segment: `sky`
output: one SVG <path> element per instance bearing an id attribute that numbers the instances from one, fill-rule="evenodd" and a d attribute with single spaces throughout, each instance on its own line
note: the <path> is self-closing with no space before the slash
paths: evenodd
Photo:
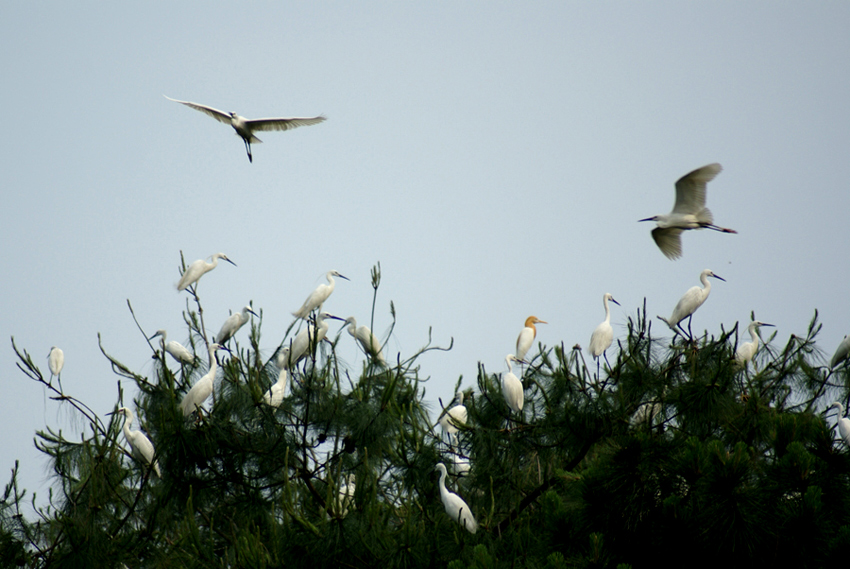
<path id="1" fill-rule="evenodd" d="M 817 341 L 827 360 L 850 327 L 849 264 L 839 254 L 850 241 L 847 164 L 850 148 L 850 4 L 845 2 L 375 2 L 134 3 L 5 3 L 0 4 L 0 104 L 6 113 L 0 147 L 0 238 L 4 245 L 0 364 L 0 482 L 5 484 L 16 459 L 21 461 L 20 485 L 45 499 L 50 465 L 33 446 L 35 432 L 50 425 L 74 440 L 84 427 L 16 368 L 10 337 L 48 373 L 46 357 L 53 344 L 65 350 L 64 389 L 102 415 L 116 408 L 119 380 L 98 348 L 99 333 L 105 350 L 139 374 L 152 375 L 151 350 L 126 307 L 129 300 L 147 336 L 164 327 L 179 342 L 189 337 L 182 319 L 188 294 L 175 291 L 181 250 L 187 263 L 222 251 L 238 265 L 220 264 L 199 286 L 209 333 L 249 302 L 263 311 L 262 350 L 269 356 L 282 339 L 294 312 L 330 269 L 345 274 L 324 308 L 369 324 L 372 299 L 370 271 L 379 261 L 382 271 L 374 327 L 391 360 L 409 357 L 429 341 L 453 350 L 422 355 L 420 372 L 432 410 L 451 399 L 456 381 L 473 388 L 480 361 L 488 372 L 501 372 L 527 315 L 539 316 L 538 340 L 546 345 L 587 346 L 592 331 L 603 319 L 602 295 L 608 291 L 619 301 L 610 318 L 618 339 L 645 299 L 649 316 L 666 315 L 706 267 L 722 277 L 693 319 L 693 328 L 714 334 L 755 317 L 775 325 L 778 345 L 805 331 L 817 309 L 824 327 Z M 670 262 L 655 246 L 644 218 L 671 211 L 676 179 L 713 161 L 724 169 L 708 187 L 708 203 L 717 224 L 738 230 L 737 236 L 704 230 L 683 234 L 683 258 Z M 326 115 L 327 122 L 286 132 L 263 132 L 249 164 L 242 142 L 229 127 L 162 95 L 253 117 Z M 345 335 L 339 353 L 357 371 L 364 357 Z M 398 322 L 387 340 L 393 302 Z M 135 386 L 122 380 L 127 404 Z M 655 319 L 654 334 L 671 334 Z"/>

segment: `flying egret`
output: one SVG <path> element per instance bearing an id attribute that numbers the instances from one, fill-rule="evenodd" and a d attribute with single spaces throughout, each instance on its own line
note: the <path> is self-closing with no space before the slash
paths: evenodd
<path id="1" fill-rule="evenodd" d="M 597 326 L 593 332 L 590 340 L 589 349 L 592 356 L 597 360 L 597 364 L 599 364 L 598 359 L 600 355 L 604 355 L 606 351 L 611 345 L 613 341 L 613 329 L 610 323 L 610 317 L 609 300 L 619 306 L 619 302 L 616 301 L 610 293 L 603 294 L 603 303 L 605 311 L 605 320 Z M 607 355 L 605 357 L 607 363 Z"/>
<path id="2" fill-rule="evenodd" d="M 289 352 L 282 361 L 278 355 L 278 367 L 286 367 L 292 370 L 300 360 L 308 355 L 312 350 L 313 345 L 318 345 L 326 336 L 329 326 L 327 319 L 331 319 L 342 320 L 342 319 L 326 312 L 322 312 L 317 315 L 315 325 L 309 322 L 306 327 L 297 334 L 288 347 Z M 287 366 L 281 366 L 281 362 L 287 363 Z"/>
<path id="3" fill-rule="evenodd" d="M 354 495 L 356 488 L 355 474 L 349 474 L 344 482 L 340 485 L 337 500 L 337 510 L 340 517 L 345 517 L 353 501 Z"/>
<path id="4" fill-rule="evenodd" d="M 461 497 L 447 489 L 445 483 L 447 472 L 446 466 L 442 463 L 438 463 L 434 469 L 440 472 L 439 484 L 440 494 L 445 510 L 449 517 L 473 534 L 477 531 L 478 525 L 469 507 Z"/>
<path id="5" fill-rule="evenodd" d="M 738 347 L 735 353 L 735 361 L 742 367 L 746 367 L 747 363 L 751 361 L 756 353 L 757 352 L 760 338 L 757 330 L 762 326 L 767 326 L 771 327 L 774 325 L 758 321 L 752 321 L 748 327 L 748 331 L 753 341 L 743 343 Z"/>
<path id="6" fill-rule="evenodd" d="M 220 258 L 236 266 L 224 253 L 217 253 L 211 256 L 212 262 L 209 263 L 202 259 L 199 259 L 191 263 L 186 269 L 177 285 L 177 290 L 182 291 L 194 284 L 206 273 L 214 269 L 217 265 Z"/>
<path id="7" fill-rule="evenodd" d="M 677 326 L 684 334 L 684 329 L 680 326 L 680 322 L 687 317 L 689 329 L 689 337 L 691 337 L 690 328 L 692 315 L 705 301 L 708 297 L 711 290 L 711 285 L 707 277 L 712 277 L 725 282 L 725 279 L 715 274 L 709 269 L 705 269 L 700 276 L 700 280 L 703 285 L 703 289 L 697 286 L 692 287 L 681 297 L 669 318 L 657 317 L 663 321 L 675 332 Z"/>
<path id="8" fill-rule="evenodd" d="M 845 335 L 836 350 L 830 362 L 830 369 L 832 369 L 845 360 L 850 356 L 850 335 Z"/>
<path id="9" fill-rule="evenodd" d="M 166 342 L 167 334 L 166 330 L 160 329 L 147 340 L 154 340 L 152 339 L 160 335 L 164 350 L 180 363 L 193 364 L 195 359 L 193 354 L 186 348 L 177 341 L 173 341 Z"/>
<path id="10" fill-rule="evenodd" d="M 525 363 L 513 354 L 508 354 L 505 359 L 508 371 L 503 373 L 501 378 L 503 395 L 508 406 L 514 413 L 521 413 L 524 401 L 524 395 L 522 383 L 512 371 L 512 362 Z"/>
<path id="11" fill-rule="evenodd" d="M 259 316 L 249 306 L 245 306 L 240 313 L 240 312 L 235 313 L 228 317 L 223 324 L 218 335 L 215 340 L 218 344 L 223 345 L 234 336 L 237 331 L 249 320 L 249 313 L 255 316 Z"/>
<path id="12" fill-rule="evenodd" d="M 124 418 L 123 433 L 132 450 L 132 454 L 135 459 L 147 465 L 152 465 L 154 471 L 159 478 L 161 478 L 161 472 L 157 461 L 154 460 L 155 451 L 151 442 L 147 436 L 142 432 L 138 430 L 133 431 L 130 428 L 134 420 L 134 416 L 131 410 L 124 407 L 122 407 L 112 413 L 108 413 L 108 415 L 117 414 L 123 414 Z"/>
<path id="13" fill-rule="evenodd" d="M 468 417 L 468 413 L 467 409 L 463 403 L 464 395 L 462 391 L 458 391 L 454 399 L 457 403 L 448 407 L 438 422 L 441 427 L 443 432 L 451 436 L 458 432 L 459 428 L 467 423 Z"/>
<path id="14" fill-rule="evenodd" d="M 303 304 L 293 315 L 297 318 L 306 318 L 313 310 L 317 309 L 320 311 L 323 304 L 328 298 L 334 290 L 335 286 L 335 281 L 333 277 L 338 277 L 346 280 L 350 279 L 333 270 L 326 273 L 326 278 L 329 284 L 320 284 L 307 298 Z"/>
<path id="15" fill-rule="evenodd" d="M 317 124 L 326 120 L 325 116 L 307 117 L 277 118 L 247 119 L 232 112 L 224 112 L 205 105 L 173 99 L 164 95 L 167 100 L 177 102 L 204 113 L 220 122 L 231 125 L 239 136 L 243 139 L 249 160 L 252 163 L 251 144 L 263 142 L 252 133 L 256 131 L 284 131 L 293 129 L 300 126 L 307 126 Z"/>
<path id="16" fill-rule="evenodd" d="M 59 381 L 60 391 L 62 391 L 60 374 L 64 366 L 64 352 L 59 348 L 55 346 L 52 346 L 47 357 L 48 363 L 48 367 L 51 373 L 51 382 L 53 376 L 56 376 Z"/>
<path id="17" fill-rule="evenodd" d="M 850 420 L 844 416 L 844 409 L 841 403 L 836 401 L 829 407 L 827 411 L 835 406 L 838 410 L 837 426 L 841 437 L 847 446 L 850 447 Z"/>
<path id="18" fill-rule="evenodd" d="M 277 362 L 280 369 L 279 376 L 277 382 L 270 387 L 263 397 L 265 403 L 277 409 L 282 403 L 288 383 L 288 373 L 289 347 L 284 347 L 277 353 Z"/>
<path id="19" fill-rule="evenodd" d="M 210 365 L 208 372 L 195 383 L 182 399 L 180 406 L 184 416 L 189 416 L 198 408 L 202 406 L 208 397 L 212 394 L 213 390 L 214 381 L 218 367 L 216 352 L 223 347 L 220 344 L 214 343 L 209 345 Z"/>
<path id="20" fill-rule="evenodd" d="M 359 343 L 361 347 L 372 360 L 379 364 L 386 365 L 386 362 L 382 353 L 381 343 L 368 327 L 364 325 L 358 326 L 354 316 L 350 316 L 343 321 L 348 324 L 347 331 Z"/>
<path id="21" fill-rule="evenodd" d="M 526 320 L 523 328 L 518 336 L 516 344 L 516 356 L 519 360 L 523 360 L 527 352 L 531 347 L 536 336 L 537 331 L 535 325 L 537 323 L 542 323 L 546 324 L 547 322 L 539 319 L 535 316 L 529 316 Z"/>
<path id="22" fill-rule="evenodd" d="M 672 211 L 668 214 L 661 214 L 638 221 L 655 221 L 657 226 L 652 232 L 652 237 L 664 255 L 673 260 L 682 256 L 681 239 L 681 233 L 685 230 L 707 228 L 726 233 L 737 233 L 737 231 L 713 225 L 713 216 L 709 209 L 705 207 L 707 183 L 715 178 L 722 169 L 721 164 L 713 163 L 695 170 L 679 179 L 676 183 L 676 200 Z"/>

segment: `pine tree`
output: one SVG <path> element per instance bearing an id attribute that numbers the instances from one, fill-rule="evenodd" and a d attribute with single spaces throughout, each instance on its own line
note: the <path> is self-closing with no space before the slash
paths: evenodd
<path id="1" fill-rule="evenodd" d="M 475 389 L 466 392 L 467 422 L 448 440 L 441 438 L 427 409 L 419 359 L 426 352 L 447 349 L 427 344 L 412 356 L 385 364 L 366 358 L 359 370 L 350 369 L 336 356 L 339 342 L 352 340 L 344 333 L 310 346 L 309 355 L 289 372 L 289 391 L 278 408 L 265 404 L 263 396 L 280 375 L 276 354 L 261 357 L 262 313 L 253 321 L 247 346 L 231 339 L 229 351 L 222 350 L 213 398 L 187 418 L 178 407 L 183 394 L 210 368 L 201 300 L 192 292 L 185 316 L 194 363 L 175 366 L 157 343 L 150 344 L 154 365 L 151 377 L 141 376 L 104 352 L 114 372 L 137 387 L 133 393 L 117 391 L 116 407 L 129 407 L 155 446 L 161 480 L 146 461 L 135 461 L 121 433 L 122 415 L 101 418 L 81 401 L 53 387 L 27 353 L 13 344 L 19 368 L 77 414 L 88 427 L 81 440 L 70 440 L 50 428 L 38 433 L 39 448 L 50 457 L 57 489 L 33 522 L 20 514 L 27 493 L 19 489 L 16 466 L 0 503 L 0 562 L 5 566 L 54 567 L 435 567 L 676 567 L 714 563 L 734 566 L 786 562 L 817 568 L 844 558 L 850 549 L 850 455 L 821 412 L 833 401 L 850 399 L 849 368 L 827 369 L 816 346 L 817 313 L 804 337 L 793 337 L 780 349 L 770 337 L 756 355 L 757 366 L 742 369 L 733 359 L 739 328 L 689 340 L 654 337 L 644 309 L 638 310 L 608 367 L 587 366 L 579 347 L 543 349 L 519 373 L 526 397 L 522 415 L 511 412 L 502 395 L 499 375 L 480 366 Z M 480 527 L 474 535 L 447 515 L 440 500 L 435 465 L 442 462 L 449 468 L 448 486 L 468 504 Z M 372 271 L 375 296 L 381 271 Z M 278 346 L 285 349 L 293 327 Z"/>

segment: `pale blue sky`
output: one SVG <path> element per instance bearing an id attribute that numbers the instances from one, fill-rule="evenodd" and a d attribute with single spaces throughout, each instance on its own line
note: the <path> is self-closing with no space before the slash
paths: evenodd
<path id="1" fill-rule="evenodd" d="M 602 294 L 610 291 L 621 304 L 611 315 L 617 338 L 646 296 L 649 315 L 668 314 L 705 267 L 724 277 L 694 319 L 694 329 L 716 332 L 750 316 L 776 324 L 779 342 L 804 331 L 817 307 L 824 325 L 819 346 L 830 354 L 850 328 L 847 262 L 839 254 L 850 240 L 847 165 L 850 147 L 850 3 L 731 2 L 550 2 L 546 3 L 430 2 L 192 4 L 4 3 L 0 6 L 0 102 L 5 112 L 0 159 L 4 199 L 0 230 L 5 253 L 0 338 L 13 336 L 46 369 L 46 354 L 54 343 L 65 350 L 64 387 L 100 413 L 111 411 L 117 399 L 116 378 L 97 348 L 98 331 L 110 353 L 143 375 L 151 372 L 150 352 L 125 306 L 129 298 L 148 334 L 165 327 L 178 340 L 186 340 L 181 314 L 187 296 L 174 291 L 181 248 L 189 261 L 223 250 L 239 267 L 223 265 L 201 280 L 208 328 L 215 334 L 227 315 L 250 301 L 265 313 L 263 348 L 271 354 L 301 302 L 331 268 L 348 275 L 325 306 L 329 311 L 368 322 L 371 301 L 369 270 L 379 260 L 384 271 L 375 328 L 381 336 L 388 328 L 390 299 L 399 317 L 388 353 L 409 356 L 426 342 L 429 326 L 436 344 L 455 342 L 454 350 L 422 357 L 428 400 L 448 399 L 459 375 L 473 386 L 478 362 L 500 372 L 527 315 L 542 317 L 539 341 L 584 346 L 603 317 Z M 0 472 L 22 459 L 25 486 L 43 492 L 46 464 L 32 445 L 34 432 L 46 424 L 62 426 L 70 438 L 79 428 L 16 369 L 10 344 L 0 351 L 2 379 Z M 710 162 L 721 162 L 724 171 L 709 185 L 708 202 L 718 224 L 739 230 L 738 236 L 694 231 L 683 235 L 684 258 L 672 263 L 653 245 L 650 224 L 636 221 L 672 209 L 675 179 Z M 253 117 L 327 115 L 328 122 L 283 133 L 265 133 L 250 165 L 240 140 L 229 127 L 163 98 L 162 94 Z M 348 337 L 340 352 L 356 369 L 362 357 Z"/>

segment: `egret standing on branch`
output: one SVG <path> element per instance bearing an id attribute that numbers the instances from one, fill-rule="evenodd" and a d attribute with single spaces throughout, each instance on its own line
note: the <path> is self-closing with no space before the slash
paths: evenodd
<path id="1" fill-rule="evenodd" d="M 705 269 L 700 276 L 700 280 L 703 284 L 703 288 L 696 286 L 692 287 L 680 298 L 669 319 L 659 316 L 657 317 L 663 321 L 675 332 L 677 327 L 684 333 L 684 329 L 680 326 L 680 322 L 687 317 L 689 321 L 688 324 L 688 333 L 689 339 L 692 339 L 691 328 L 691 319 L 694 312 L 703 304 L 710 294 L 711 286 L 708 277 L 716 278 L 725 282 L 723 278 L 714 274 L 711 270 Z"/>
<path id="2" fill-rule="evenodd" d="M 359 343 L 361 347 L 374 362 L 383 365 L 387 365 L 382 353 L 381 344 L 375 335 L 371 332 L 370 328 L 364 325 L 358 326 L 354 316 L 350 316 L 345 321 L 348 326 L 347 330 L 352 337 Z"/>
<path id="3" fill-rule="evenodd" d="M 758 331 L 759 327 L 764 326 L 772 327 L 774 325 L 758 321 L 752 321 L 748 327 L 748 331 L 751 337 L 752 341 L 743 343 L 738 347 L 735 353 L 735 359 L 738 365 L 742 367 L 746 367 L 748 362 L 752 361 L 758 349 L 759 341 L 759 336 Z"/>
<path id="4" fill-rule="evenodd" d="M 847 359 L 850 354 L 850 335 L 845 335 L 836 350 L 830 362 L 830 369 L 834 368 L 840 363 Z"/>
<path id="5" fill-rule="evenodd" d="M 182 291 L 194 284 L 206 273 L 214 269 L 217 265 L 220 258 L 236 266 L 224 253 L 217 253 L 211 256 L 212 262 L 208 263 L 201 258 L 191 263 L 186 269 L 177 285 L 177 290 Z"/>
<path id="6" fill-rule="evenodd" d="M 608 362 L 606 352 L 613 342 L 613 329 L 610 323 L 610 310 L 608 302 L 610 301 L 620 306 L 610 293 L 603 294 L 603 303 L 605 311 L 605 320 L 597 326 L 593 332 L 590 340 L 589 349 L 592 356 L 597 360 L 599 366 L 598 356 L 604 355 L 606 362 Z"/>
<path id="7" fill-rule="evenodd" d="M 516 344 L 516 357 L 520 360 L 524 360 L 527 352 L 531 347 L 536 337 L 536 323 L 548 323 L 539 319 L 535 316 L 529 316 L 526 320 L 523 328 L 518 336 Z"/>
<path id="8" fill-rule="evenodd" d="M 289 347 L 284 347 L 277 353 L 276 361 L 280 370 L 278 379 L 263 396 L 264 402 L 271 407 L 278 408 L 282 403 L 288 383 L 288 373 Z"/>
<path id="9" fill-rule="evenodd" d="M 128 443 L 130 444 L 134 458 L 146 465 L 152 465 L 154 471 L 159 478 L 161 478 L 161 472 L 157 461 L 154 461 L 155 452 L 152 443 L 144 433 L 138 430 L 134 431 L 129 429 L 132 424 L 134 419 L 134 415 L 130 409 L 123 407 L 112 413 L 108 413 L 108 415 L 117 414 L 122 414 L 125 418 L 123 426 L 123 433 Z"/>
<path id="10" fill-rule="evenodd" d="M 178 342 L 174 341 L 166 342 L 167 334 L 166 330 L 160 329 L 147 340 L 153 340 L 155 337 L 160 336 L 164 350 L 180 363 L 190 364 L 194 363 L 194 355 L 186 348 Z"/>
<path id="11" fill-rule="evenodd" d="M 827 409 L 837 408 L 838 410 L 837 426 L 842 439 L 849 448 L 850 446 L 850 419 L 844 417 L 844 409 L 841 403 L 836 401 Z"/>
<path id="12" fill-rule="evenodd" d="M 434 469 L 440 472 L 439 484 L 440 494 L 445 510 L 449 517 L 473 534 L 477 531 L 478 525 L 469 507 L 463 499 L 455 493 L 451 492 L 446 488 L 445 481 L 447 474 L 447 469 L 443 463 L 438 463 Z"/>
<path id="13" fill-rule="evenodd" d="M 661 214 L 638 221 L 655 221 L 657 226 L 652 232 L 652 237 L 664 255 L 673 260 L 682 256 L 681 239 L 681 233 L 685 230 L 707 228 L 726 233 L 738 233 L 734 230 L 714 225 L 711 211 L 705 207 L 707 183 L 715 178 L 722 169 L 721 164 L 713 163 L 693 171 L 679 179 L 676 183 L 676 199 L 673 210 L 668 214 Z"/>
<path id="14" fill-rule="evenodd" d="M 53 376 L 56 376 L 59 381 L 60 393 L 62 391 L 60 374 L 64 366 L 64 354 L 62 350 L 56 346 L 52 346 L 47 357 L 48 361 L 48 365 L 51 375 L 51 382 Z"/>
<path id="15" fill-rule="evenodd" d="M 444 433 L 448 434 L 453 441 L 454 434 L 458 432 L 459 428 L 467 423 L 468 419 L 468 411 L 463 403 L 464 395 L 462 391 L 457 391 L 455 399 L 446 410 L 438 422 Z"/>
<path id="16" fill-rule="evenodd" d="M 195 410 L 200 408 L 213 391 L 213 387 L 218 365 L 216 352 L 223 347 L 215 342 L 209 346 L 210 363 L 210 367 L 207 373 L 197 381 L 182 399 L 180 406 L 184 416 L 187 417 L 192 414 Z"/>
<path id="17" fill-rule="evenodd" d="M 512 371 L 512 362 L 525 363 L 513 354 L 508 354 L 505 359 L 507 367 L 507 371 L 502 374 L 502 390 L 504 398 L 510 410 L 516 413 L 521 413 L 524 402 L 524 393 L 522 383 Z"/>
<path id="18" fill-rule="evenodd" d="M 251 308 L 250 306 L 245 306 L 241 311 L 233 314 L 227 318 L 222 326 L 218 335 L 215 340 L 218 344 L 223 345 L 234 336 L 237 331 L 249 320 L 249 313 L 255 316 L 258 316 Z"/>
<path id="19" fill-rule="evenodd" d="M 329 326 L 328 319 L 344 320 L 326 312 L 322 312 L 317 315 L 315 325 L 312 323 L 308 323 L 305 329 L 300 331 L 291 342 L 288 348 L 290 352 L 278 356 L 277 361 L 279 367 L 286 367 L 292 370 L 300 360 L 308 355 L 318 343 L 324 339 L 327 333 Z M 280 365 L 284 363 L 287 365 Z"/>
<path id="20" fill-rule="evenodd" d="M 252 163 L 251 144 L 263 142 L 252 133 L 256 131 L 284 131 L 293 129 L 300 126 L 307 126 L 317 124 L 327 120 L 324 116 L 309 117 L 247 119 L 232 112 L 224 112 L 205 105 L 173 99 L 165 96 L 168 100 L 180 103 L 210 116 L 220 122 L 231 125 L 239 136 L 243 139 L 249 160 Z"/>
<path id="21" fill-rule="evenodd" d="M 293 312 L 293 316 L 304 319 L 314 310 L 318 309 L 320 312 L 323 304 L 335 289 L 335 281 L 333 277 L 338 277 L 346 280 L 350 280 L 338 272 L 332 270 L 327 273 L 326 278 L 329 284 L 320 284 L 307 298 L 301 307 L 295 312 Z"/>

